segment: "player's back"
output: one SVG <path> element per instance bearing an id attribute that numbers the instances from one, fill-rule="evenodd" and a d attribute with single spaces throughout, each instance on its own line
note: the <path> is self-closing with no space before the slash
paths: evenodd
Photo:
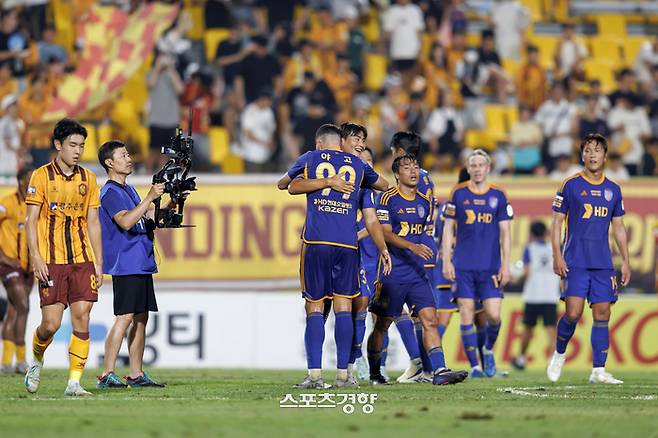
<path id="1" fill-rule="evenodd" d="M 0 248 L 6 256 L 19 260 L 23 269 L 27 269 L 28 261 L 27 241 L 24 228 L 26 215 L 26 205 L 24 200 L 20 196 L 18 192 L 13 192 L 0 199 Z"/>
<path id="2" fill-rule="evenodd" d="M 537 240 L 529 243 L 524 250 L 523 257 L 523 262 L 528 268 L 528 276 L 525 281 L 522 296 L 524 302 L 529 303 L 550 303 L 555 302 L 559 299 L 560 287 L 560 278 L 553 272 L 552 257 L 553 253 L 550 243 L 544 240 Z"/>

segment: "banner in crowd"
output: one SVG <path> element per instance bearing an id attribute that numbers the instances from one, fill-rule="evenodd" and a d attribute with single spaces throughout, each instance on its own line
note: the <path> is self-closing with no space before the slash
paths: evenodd
<path id="1" fill-rule="evenodd" d="M 58 89 L 58 94 L 43 117 L 43 122 L 56 121 L 64 117 L 77 117 L 86 113 L 112 98 L 131 77 L 149 56 L 161 34 L 171 25 L 178 11 L 178 7 L 155 2 L 145 4 L 130 15 L 114 7 L 96 5 L 91 8 L 88 16 L 85 20 L 81 20 L 77 30 L 79 39 L 84 44 L 79 64 L 74 72 L 68 75 Z"/>
<path id="2" fill-rule="evenodd" d="M 304 369 L 306 364 L 303 338 L 305 322 L 304 308 L 299 294 L 291 292 L 192 292 L 188 289 L 160 293 L 156 283 L 159 312 L 152 313 L 148 322 L 145 355 L 145 367 L 192 368 L 215 368 Z M 655 334 L 658 330 L 658 301 L 654 298 L 622 297 L 614 307 L 610 327 L 610 343 L 607 368 L 624 380 L 623 370 L 655 370 L 658 365 L 658 345 L 655 341 Z M 500 335 L 494 349 L 500 370 L 510 370 L 509 362 L 518 352 L 521 331 L 522 304 L 518 295 L 510 295 L 504 300 Z M 104 340 L 113 322 L 111 284 L 105 284 L 91 313 L 89 368 L 102 366 Z M 592 314 L 586 311 L 568 348 L 567 369 L 584 371 L 591 368 L 591 349 L 589 340 Z M 69 312 L 65 312 L 64 321 L 46 355 L 47 368 L 68 368 L 68 348 L 71 331 Z M 444 339 L 444 349 L 448 366 L 462 369 L 468 368 L 459 333 L 459 314 L 454 314 Z M 547 337 L 544 329 L 538 324 L 529 353 L 528 369 L 544 369 L 547 363 L 546 351 Z M 401 370 L 407 366 L 408 358 L 397 331 L 391 329 L 387 366 L 389 370 Z M 334 369 L 336 362 L 332 315 L 327 323 L 323 362 L 324 369 Z M 32 333 L 39 322 L 38 294 L 32 292 L 27 334 Z M 127 366 L 127 351 L 124 341 L 117 366 Z M 235 335 L 235 327 L 240 327 L 239 336 Z M 371 321 L 368 317 L 368 333 L 371 329 Z"/>

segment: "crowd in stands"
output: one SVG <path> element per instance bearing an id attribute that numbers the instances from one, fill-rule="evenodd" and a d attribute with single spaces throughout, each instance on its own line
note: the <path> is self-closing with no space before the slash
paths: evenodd
<path id="1" fill-rule="evenodd" d="M 495 173 L 548 175 L 556 180 L 578 170 L 577 149 L 580 137 L 597 131 L 611 140 L 609 173 L 621 181 L 635 175 L 658 175 L 658 38 L 647 36 L 632 62 L 620 61 L 615 67 L 616 78 L 609 89 L 590 73 L 587 65 L 593 54 L 573 23 L 562 23 L 562 30 L 551 54 L 528 38 L 533 25 L 531 14 L 522 1 L 496 1 L 487 15 L 473 12 L 465 0 L 377 0 L 246 0 L 240 1 L 200 0 L 181 3 L 181 11 L 175 23 L 159 39 L 147 73 L 148 101 L 141 114 L 143 125 L 148 127 L 148 148 L 135 151 L 147 173 L 161 164 L 160 147 L 168 142 L 176 126 L 187 127 L 190 112 L 198 171 L 235 172 L 215 151 L 218 131 L 228 150 L 221 157 L 235 156 L 244 172 L 279 172 L 304 152 L 314 148 L 314 132 L 321 124 L 354 121 L 368 128 L 368 144 L 384 164 L 389 159 L 388 142 L 397 130 L 414 130 L 423 138 L 423 166 L 443 172 L 454 171 L 469 148 L 486 147 L 495 158 Z M 0 154 L 0 175 L 28 160 L 41 165 L 49 154 L 48 126 L 38 122 L 67 69 L 75 69 L 75 54 L 56 44 L 56 30 L 44 23 L 42 32 L 34 33 L 26 7 L 4 10 L 0 24 Z M 201 25 L 205 33 L 222 34 L 220 41 L 211 46 L 208 38 L 193 38 Z M 138 2 L 118 2 L 117 7 L 134 8 Z M 190 7 L 203 10 L 203 16 L 190 15 Z M 474 39 L 471 25 L 476 23 L 481 29 Z"/>

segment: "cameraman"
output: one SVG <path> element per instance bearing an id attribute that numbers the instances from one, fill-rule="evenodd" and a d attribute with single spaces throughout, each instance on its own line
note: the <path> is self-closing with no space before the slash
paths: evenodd
<path id="1" fill-rule="evenodd" d="M 123 142 L 115 140 L 104 143 L 99 149 L 98 156 L 100 163 L 106 170 L 109 179 L 100 192 L 101 204 L 100 213 L 104 258 L 103 273 L 112 275 L 115 321 L 107 336 L 105 344 L 104 370 L 97 383 L 98 388 L 144 387 L 149 386 L 163 387 L 142 370 L 143 355 L 145 346 L 145 333 L 149 311 L 158 311 L 154 290 L 152 274 L 158 272 L 154 256 L 153 235 L 154 224 L 152 202 L 160 197 L 164 192 L 165 184 L 154 184 L 143 201 L 133 187 L 126 183 L 126 179 L 133 171 L 133 162 Z M 130 371 L 125 383 L 114 373 L 114 366 L 124 337 L 132 322 L 132 326 L 128 338 L 128 346 L 130 361 Z"/>

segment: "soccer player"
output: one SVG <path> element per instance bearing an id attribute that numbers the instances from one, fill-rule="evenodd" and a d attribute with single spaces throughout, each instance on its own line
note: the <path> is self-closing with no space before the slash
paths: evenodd
<path id="1" fill-rule="evenodd" d="M 25 348 L 25 336 L 29 304 L 29 295 L 34 282 L 34 275 L 30 272 L 27 242 L 25 235 L 25 225 L 26 209 L 25 198 L 30 178 L 34 169 L 30 167 L 25 167 L 17 173 L 18 187 L 17 191 L 6 196 L 0 200 L 0 277 L 6 290 L 11 311 L 7 313 L 7 317 L 3 324 L 2 335 L 2 372 L 25 374 L 27 367 Z M 16 367 L 12 366 L 14 352 L 16 357 Z"/>
<path id="2" fill-rule="evenodd" d="M 552 352 L 555 348 L 555 334 L 557 318 L 557 303 L 559 299 L 560 279 L 552 270 L 552 249 L 547 239 L 547 226 L 541 221 L 535 221 L 530 225 L 531 240 L 523 251 L 524 274 L 525 279 L 522 297 L 524 304 L 523 324 L 524 328 L 521 338 L 520 354 L 512 360 L 512 365 L 519 370 L 523 370 L 527 362 L 526 354 L 539 316 L 541 317 L 549 339 L 549 348 L 545 351 Z"/>
<path id="3" fill-rule="evenodd" d="M 566 357 L 566 349 L 584 309 L 585 299 L 590 303 L 593 319 L 591 337 L 593 368 L 589 379 L 589 383 L 619 384 L 624 383 L 605 371 L 605 366 L 609 344 L 609 322 L 612 304 L 618 300 L 617 279 L 613 265 L 608 236 L 609 228 L 612 223 L 613 236 L 622 259 L 621 274 L 621 284 L 626 287 L 631 277 L 626 229 L 623 221 L 624 209 L 621 188 L 603 175 L 608 146 L 607 140 L 599 134 L 588 134 L 580 144 L 581 157 L 585 170 L 564 180 L 553 201 L 553 216 L 551 234 L 554 272 L 566 281 L 561 297 L 566 303 L 566 312 L 558 322 L 556 348 L 547 368 L 547 374 L 550 381 L 555 382 L 559 379 Z M 566 220 L 566 230 L 563 249 L 561 245 L 562 227 Z"/>
<path id="4" fill-rule="evenodd" d="M 27 217 L 26 228 L 31 265 L 40 286 L 41 321 L 33 336 L 33 359 L 26 373 L 25 384 L 27 391 L 34 394 L 38 389 L 45 351 L 59 328 L 66 307 L 70 307 L 71 321 L 73 329 L 69 348 L 70 370 L 65 395 L 70 396 L 91 395 L 79 385 L 89 351 L 89 322 L 91 307 L 98 298 L 98 289 L 102 283 L 102 254 L 101 231 L 98 213 L 99 203 L 99 190 L 94 173 L 77 165 L 84 148 L 87 131 L 79 122 L 69 119 L 62 119 L 56 124 L 53 134 L 53 143 L 58 155 L 53 161 L 37 169 L 33 174 L 27 190 Z"/>
<path id="5" fill-rule="evenodd" d="M 143 201 L 132 186 L 125 181 L 133 170 L 132 159 L 123 142 L 115 140 L 102 144 L 98 153 L 99 161 L 108 174 L 108 180 L 100 192 L 101 205 L 100 214 L 104 260 L 103 272 L 112 276 L 115 321 L 106 338 L 103 374 L 98 377 L 97 388 L 148 387 L 164 387 L 151 378 L 142 368 L 146 329 L 149 313 L 158 311 L 154 288 L 152 274 L 157 273 L 153 244 L 153 202 L 164 193 L 164 184 L 154 184 Z M 129 327 L 128 344 L 130 363 L 130 372 L 124 384 L 115 373 L 114 367 L 123 339 Z"/>
<path id="6" fill-rule="evenodd" d="M 401 315 L 405 302 L 422 323 L 424 347 L 427 351 L 433 375 L 433 383 L 438 385 L 462 382 L 468 373 L 461 371 L 454 372 L 446 368 L 444 356 L 437 328 L 436 308 L 431 286 L 425 272 L 424 263 L 432 257 L 433 253 L 431 249 L 421 243 L 421 237 L 425 232 L 426 223 L 431 211 L 431 201 L 417 190 L 420 169 L 416 157 L 412 155 L 405 155 L 394 160 L 392 169 L 398 182 L 396 187 L 384 193 L 380 199 L 377 208 L 377 215 L 384 229 L 384 234 L 391 253 L 393 268 L 390 275 L 383 278 L 380 291 L 376 294 L 370 310 L 378 316 L 374 329 L 369 338 L 367 347 L 371 383 L 376 385 L 389 383 L 380 373 L 382 349 L 385 335 L 393 319 Z"/>
<path id="7" fill-rule="evenodd" d="M 489 155 L 481 149 L 476 149 L 467 157 L 467 168 L 471 180 L 456 185 L 452 190 L 444 212 L 445 221 L 442 244 L 443 274 L 448 280 L 456 282 L 456 297 L 460 314 L 462 339 L 471 368 L 471 377 L 482 377 L 482 370 L 477 359 L 477 336 L 474 324 L 475 302 L 481 300 L 487 320 L 485 344 L 483 350 L 484 374 L 490 378 L 497 374 L 493 350 L 501 326 L 500 315 L 503 295 L 502 290 L 509 280 L 509 261 L 511 244 L 510 231 L 510 221 L 513 217 L 513 211 L 504 191 L 487 182 L 491 161 Z M 454 258 L 452 245 L 457 227 L 454 251 Z"/>
<path id="8" fill-rule="evenodd" d="M 385 191 L 389 184 L 358 157 L 341 150 L 341 129 L 334 125 L 323 125 L 316 132 L 316 149 L 301 156 L 288 172 L 292 181 L 288 188 L 290 194 L 307 194 L 307 214 L 302 236 L 301 267 L 300 271 L 302 295 L 306 302 L 306 323 L 305 340 L 307 356 L 308 376 L 296 387 L 324 389 L 321 371 L 322 347 L 324 340 L 324 301 L 332 299 L 335 316 L 335 337 L 337 349 L 337 373 L 335 385 L 339 387 L 354 386 L 355 382 L 349 380 L 347 368 L 352 348 L 354 328 L 352 314 L 352 299 L 360 295 L 357 226 L 358 193 L 362 185 Z M 331 188 L 328 180 L 338 174 L 352 184 L 352 193 L 342 193 Z M 381 253 L 383 264 L 390 266 L 384 242 Z"/>

